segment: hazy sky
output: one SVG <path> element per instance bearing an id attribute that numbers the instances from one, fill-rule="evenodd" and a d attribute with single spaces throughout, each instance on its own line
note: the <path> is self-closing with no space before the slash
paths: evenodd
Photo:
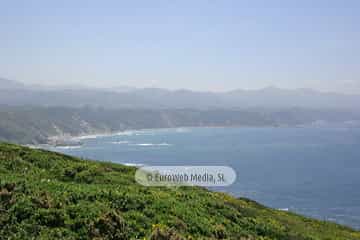
<path id="1" fill-rule="evenodd" d="M 271 85 L 286 88 L 311 88 L 344 92 L 360 93 L 360 1 L 332 0 L 236 1 L 219 0 L 215 1 L 186 0 L 150 1 L 103 1 L 78 0 L 64 1 L 9 0 L 0 2 L 0 76 L 29 83 L 35 83 L 56 85 L 61 84 L 66 85 L 71 84 L 107 87 L 126 85 L 141 87 L 187 88 L 191 89 L 220 91 L 237 88 L 260 88 Z"/>

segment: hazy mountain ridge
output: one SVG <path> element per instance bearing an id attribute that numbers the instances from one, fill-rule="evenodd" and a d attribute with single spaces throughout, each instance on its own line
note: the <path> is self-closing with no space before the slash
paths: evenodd
<path id="1" fill-rule="evenodd" d="M 309 89 L 303 89 L 287 90 L 274 87 L 270 87 L 257 90 L 237 90 L 219 93 L 211 92 L 202 92 L 187 90 L 170 90 L 158 88 L 133 88 L 127 87 L 111 89 L 101 89 L 76 87 L 72 88 L 70 86 L 61 88 L 34 86 L 19 85 L 12 81 L 6 80 L 0 81 L 0 104 L 13 105 L 66 106 L 74 107 L 93 106 L 97 106 L 107 108 L 151 108 L 155 109 L 168 108 L 196 108 L 200 109 L 219 108 L 249 108 L 253 107 L 274 108 L 289 108 L 294 107 L 318 109 L 320 108 L 333 109 L 351 109 L 356 110 L 357 106 L 360 101 L 360 95 L 351 95 L 335 93 L 321 92 Z"/>
<path id="2" fill-rule="evenodd" d="M 78 87 L 58 89 L 39 86 L 27 86 L 10 80 L 0 79 L 0 140 L 4 140 L 19 143 L 45 143 L 49 137 L 60 135 L 70 135 L 75 136 L 83 134 L 106 133 L 131 129 L 179 127 L 187 126 L 192 127 L 214 126 L 219 127 L 249 126 L 253 127 L 266 126 L 284 126 L 321 125 L 360 126 L 360 112 L 356 104 L 360 101 L 360 96 L 331 93 L 322 93 L 307 89 L 293 90 L 284 90 L 272 87 L 259 90 L 237 90 L 222 93 L 204 92 L 198 92 L 187 90 L 169 90 L 157 88 L 134 89 L 128 88 L 114 90 L 85 88 Z"/>
<path id="3" fill-rule="evenodd" d="M 0 78 L 0 90 L 5 89 L 21 89 L 26 87 L 25 84 L 15 81 L 4 78 Z"/>

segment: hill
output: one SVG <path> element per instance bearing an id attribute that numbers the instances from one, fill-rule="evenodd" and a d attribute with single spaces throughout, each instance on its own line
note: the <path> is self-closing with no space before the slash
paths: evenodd
<path id="1" fill-rule="evenodd" d="M 17 90 L 25 88 L 25 85 L 19 82 L 3 78 L 0 78 L 0 90 L 9 89 L 17 89 Z"/>
<path id="2" fill-rule="evenodd" d="M 55 106 L 78 107 L 91 106 L 115 109 L 124 108 L 170 109 L 179 108 L 188 108 L 199 109 L 220 108 L 224 109 L 235 108 L 251 108 L 255 107 L 266 108 L 291 108 L 296 107 L 300 108 L 321 109 L 345 109 L 358 110 L 357 106 L 360 101 L 360 95 L 355 95 L 325 92 L 321 92 L 309 89 L 282 89 L 274 87 L 269 87 L 256 90 L 237 90 L 226 92 L 206 92 L 186 90 L 172 90 L 157 88 L 132 88 L 128 87 L 107 89 L 95 88 L 89 88 L 81 86 L 68 86 L 50 87 L 38 85 L 23 85 L 17 82 L 3 79 L 0 79 L 0 104 L 16 106 L 28 105 L 43 106 Z"/>
<path id="3" fill-rule="evenodd" d="M 310 219 L 291 213 L 270 209 L 248 199 L 235 198 L 223 193 L 212 192 L 202 188 L 194 187 L 168 188 L 143 187 L 134 182 L 135 168 L 110 163 L 90 161 L 42 150 L 37 150 L 0 142 L 0 239 L 160 239 L 254 239 L 309 240 L 326 239 L 351 240 L 360 239 L 360 233 L 349 228 L 332 223 Z"/>
<path id="4" fill-rule="evenodd" d="M 57 136 L 75 136 L 86 134 L 109 133 L 132 129 L 157 128 L 182 127 L 239 127 L 290 126 L 309 125 L 317 122 L 323 124 L 345 126 L 360 126 L 360 114 L 355 112 L 335 110 L 328 111 L 324 110 L 312 110 L 296 108 L 292 109 L 269 110 L 259 109 L 209 109 L 205 110 L 193 109 L 114 109 L 92 108 L 42 107 L 32 107 L 28 106 L 16 107 L 0 106 L 0 140 L 24 144 L 35 143 L 46 143 L 50 137 Z"/>

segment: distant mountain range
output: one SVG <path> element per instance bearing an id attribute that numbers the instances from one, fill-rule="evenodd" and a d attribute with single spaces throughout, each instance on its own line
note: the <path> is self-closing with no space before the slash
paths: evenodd
<path id="1" fill-rule="evenodd" d="M 108 133 L 130 129 L 180 127 L 203 127 L 207 126 L 216 127 L 234 127 L 297 126 L 325 126 L 360 127 L 360 112 L 357 106 L 360 101 L 360 96 L 331 93 L 321 93 L 316 91 L 304 89 L 296 90 L 285 90 L 272 87 L 259 90 L 237 90 L 223 93 L 203 92 L 198 92 L 187 90 L 170 91 L 165 89 L 151 88 L 140 89 L 134 88 L 118 88 L 113 90 L 79 87 L 66 87 L 58 88 L 42 86 L 29 86 L 5 79 L 0 79 L 0 140 L 21 143 L 44 143 L 54 136 L 76 135 L 99 133 Z"/>
<path id="2" fill-rule="evenodd" d="M 25 85 L 22 83 L 15 81 L 9 80 L 4 78 L 0 78 L 0 90 L 9 89 L 21 89 L 25 88 Z"/>
<path id="3" fill-rule="evenodd" d="M 77 107 L 92 106 L 114 109 L 119 108 L 149 108 L 154 109 L 177 108 L 210 109 L 215 108 L 230 109 L 258 108 L 291 108 L 295 107 L 317 109 L 338 109 L 357 110 L 360 100 L 360 95 L 351 95 L 336 93 L 328 93 L 307 89 L 286 90 L 274 87 L 270 87 L 257 90 L 236 90 L 228 92 L 219 93 L 211 92 L 200 92 L 188 90 L 170 90 L 158 88 L 134 88 L 124 87 L 112 89 L 100 89 L 81 87 L 47 87 L 39 85 L 28 86 L 18 82 L 0 78 L 0 104 L 7 105 L 65 106 Z"/>

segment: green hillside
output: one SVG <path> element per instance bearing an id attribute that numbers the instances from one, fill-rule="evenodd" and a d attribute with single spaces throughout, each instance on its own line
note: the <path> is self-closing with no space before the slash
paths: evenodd
<path id="1" fill-rule="evenodd" d="M 69 135 L 76 136 L 84 134 L 105 133 L 115 132 L 132 129 L 157 128 L 192 126 L 272 126 L 277 125 L 275 121 L 270 120 L 260 112 L 243 110 L 203 110 L 181 109 L 166 110 L 136 109 L 110 109 L 93 108 L 37 107 L 26 106 L 22 107 L 8 107 L 0 106 L 0 141 L 12 142 L 21 144 L 38 143 L 46 143 L 49 137 L 65 135 Z"/>
<path id="2" fill-rule="evenodd" d="M 360 123 L 360 114 L 337 110 L 317 110 L 294 108 L 278 110 L 250 109 L 161 109 L 107 109 L 91 107 L 76 108 L 60 107 L 18 106 L 0 106 L 0 141 L 11 142 L 21 144 L 30 144 L 47 143 L 50 137 L 68 135 L 75 136 L 102 133 L 110 133 L 128 130 L 152 128 L 191 127 L 239 127 L 294 126 L 311 124 L 320 120 L 334 124 L 341 124 L 341 126 L 348 122 L 355 125 Z"/>
<path id="3" fill-rule="evenodd" d="M 271 209 L 247 199 L 237 199 L 226 194 L 207 191 L 206 189 L 193 187 L 169 188 L 151 188 L 143 187 L 135 183 L 134 178 L 135 168 L 115 164 L 83 160 L 61 154 L 40 150 L 35 150 L 15 145 L 0 143 L 0 239 L 162 239 L 275 239 L 283 240 L 338 239 L 345 240 L 360 239 L 360 233 L 336 224 L 314 220 L 290 213 Z"/>

